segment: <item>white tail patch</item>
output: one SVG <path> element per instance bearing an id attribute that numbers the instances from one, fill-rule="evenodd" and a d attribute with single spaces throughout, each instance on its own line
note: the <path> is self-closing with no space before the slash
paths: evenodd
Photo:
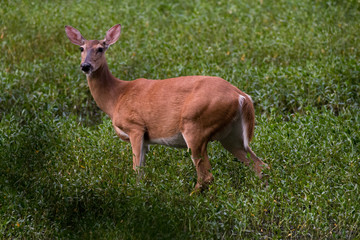
<path id="1" fill-rule="evenodd" d="M 240 110 L 241 110 L 243 103 L 245 99 L 245 97 L 241 95 L 239 95 L 239 100 Z"/>
<path id="2" fill-rule="evenodd" d="M 239 95 L 239 105 L 241 116 L 241 120 L 242 130 L 243 138 L 244 148 L 247 149 L 249 145 L 248 132 L 247 133 L 248 127 L 248 126 L 243 116 L 242 109 L 243 104 L 245 100 L 245 97 L 241 95 Z"/>

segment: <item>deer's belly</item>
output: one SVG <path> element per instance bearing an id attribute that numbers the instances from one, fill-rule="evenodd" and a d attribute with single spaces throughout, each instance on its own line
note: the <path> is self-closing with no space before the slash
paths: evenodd
<path id="1" fill-rule="evenodd" d="M 187 148 L 187 145 L 182 133 L 178 133 L 173 136 L 169 137 L 152 139 L 149 139 L 144 142 L 147 144 L 156 144 L 168 146 L 180 148 Z"/>

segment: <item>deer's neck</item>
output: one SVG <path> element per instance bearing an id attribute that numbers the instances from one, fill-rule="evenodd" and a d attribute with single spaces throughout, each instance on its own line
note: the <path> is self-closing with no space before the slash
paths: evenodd
<path id="1" fill-rule="evenodd" d="M 107 64 L 106 63 L 100 67 L 95 71 L 88 75 L 87 74 L 87 79 L 90 90 L 93 97 L 99 108 L 107 114 L 112 118 L 116 105 L 118 99 L 121 93 L 122 89 L 126 83 L 125 81 L 122 81 L 114 77 L 110 72 Z"/>

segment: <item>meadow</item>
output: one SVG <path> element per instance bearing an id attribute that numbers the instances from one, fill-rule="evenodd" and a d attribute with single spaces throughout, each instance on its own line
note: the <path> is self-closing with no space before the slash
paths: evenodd
<path id="1" fill-rule="evenodd" d="M 356 0 L 249 0 L 169 1 L 134 0 L 112 1 L 21 1 L 1 1 L 0 21 L 0 239 L 360 239 L 360 36 L 360 2 Z M 130 144 L 119 141 L 112 127 L 111 121 L 95 104 L 88 88 L 85 75 L 80 71 L 80 50 L 65 36 L 64 25 L 70 25 L 80 30 L 84 37 L 90 39 L 102 39 L 109 28 L 118 23 L 122 24 L 122 34 L 119 41 L 107 51 L 107 61 L 114 76 L 124 80 L 140 78 L 159 79 L 188 75 L 203 75 L 220 76 L 253 97 L 256 113 L 255 135 L 251 147 L 272 169 L 266 171 L 267 183 L 256 176 L 250 168 L 237 161 L 216 142 L 209 144 L 208 151 L 215 180 L 208 190 L 200 194 L 189 196 L 196 182 L 196 172 L 188 151 L 153 145 L 148 153 L 144 176 L 140 181 L 132 168 L 132 154 Z"/>

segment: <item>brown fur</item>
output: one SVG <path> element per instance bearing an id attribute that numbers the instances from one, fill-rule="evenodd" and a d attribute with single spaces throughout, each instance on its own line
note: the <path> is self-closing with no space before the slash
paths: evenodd
<path id="1" fill-rule="evenodd" d="M 211 168 L 206 149 L 209 141 L 214 140 L 219 140 L 225 148 L 246 164 L 250 164 L 250 160 L 245 157 L 248 152 L 255 164 L 255 171 L 261 178 L 261 173 L 264 163 L 251 151 L 250 147 L 244 146 L 242 119 L 247 125 L 248 143 L 252 139 L 255 122 L 254 108 L 250 97 L 223 79 L 217 77 L 203 76 L 189 76 L 158 80 L 138 79 L 128 82 L 117 79 L 109 72 L 104 53 L 108 46 L 116 42 L 120 35 L 120 25 L 116 25 L 108 31 L 104 40 L 84 40 L 79 31 L 66 25 L 66 32 L 71 42 L 84 48 L 81 55 L 81 65 L 90 63 L 91 67 L 87 75 L 87 79 L 91 93 L 99 107 L 110 116 L 117 133 L 122 140 L 130 141 L 133 149 L 133 170 L 144 164 L 145 146 L 158 139 L 169 141 L 180 134 L 192 152 L 192 158 L 197 170 L 198 178 L 196 188 L 201 188 L 209 183 L 214 179 L 209 171 Z M 239 103 L 240 95 L 244 97 L 241 107 Z M 103 52 L 100 52 L 99 48 L 103 48 Z"/>

